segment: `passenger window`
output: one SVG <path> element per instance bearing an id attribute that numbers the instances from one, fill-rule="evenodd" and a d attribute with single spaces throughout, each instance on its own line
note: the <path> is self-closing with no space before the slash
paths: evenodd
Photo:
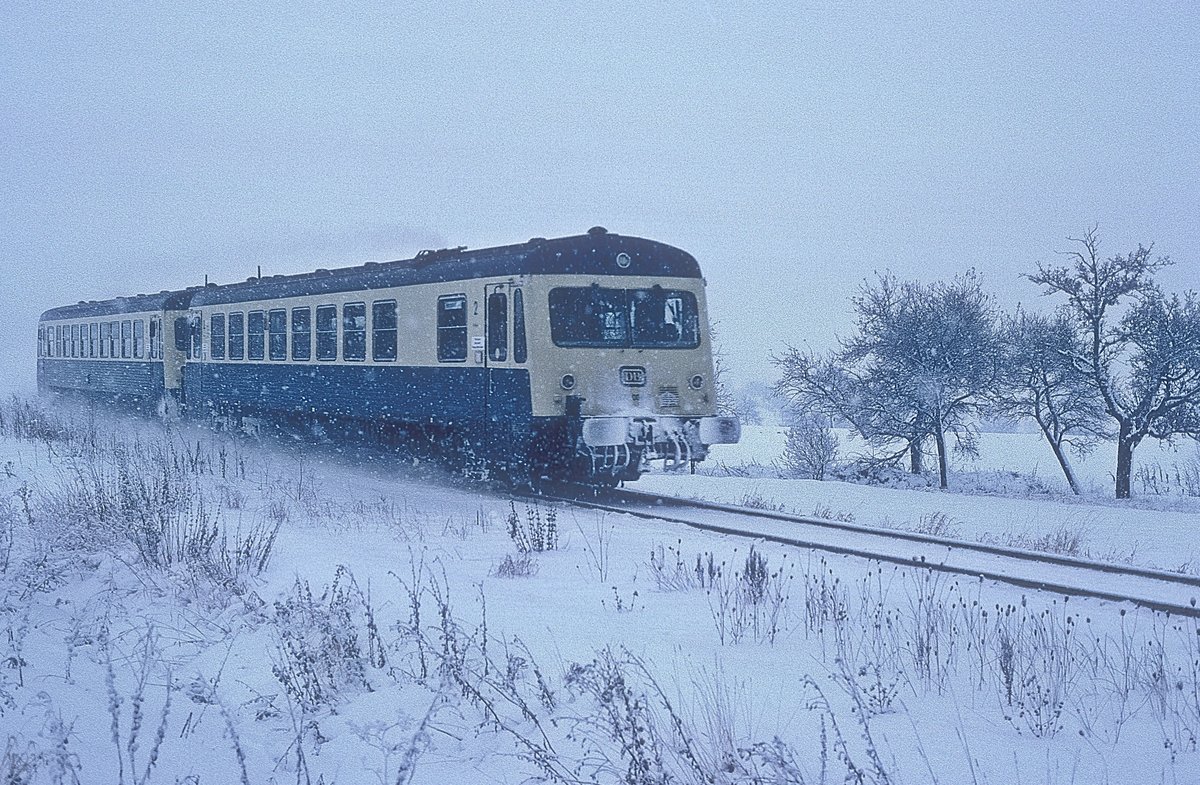
<path id="1" fill-rule="evenodd" d="M 71 357 L 75 358 L 79 357 L 80 340 L 79 339 L 79 325 L 76 324 L 71 326 Z"/>
<path id="2" fill-rule="evenodd" d="M 507 297 L 505 293 L 495 292 L 488 296 L 487 305 L 487 343 L 489 360 L 497 362 L 504 362 L 507 358 Z"/>
<path id="3" fill-rule="evenodd" d="M 397 306 L 395 300 L 372 303 L 372 360 L 377 361 L 394 361 L 397 356 Z"/>
<path id="4" fill-rule="evenodd" d="M 163 343 L 164 339 L 163 335 L 163 323 L 161 317 L 156 317 L 154 323 L 157 327 L 157 332 L 154 341 L 155 356 L 159 359 L 164 359 Z"/>
<path id="5" fill-rule="evenodd" d="M 105 322 L 99 323 L 99 357 L 104 358 L 108 357 L 109 324 Z"/>
<path id="6" fill-rule="evenodd" d="M 88 333 L 89 337 L 88 344 L 88 355 L 91 359 L 97 357 L 98 323 L 90 323 L 88 326 Z"/>
<path id="7" fill-rule="evenodd" d="M 144 355 L 144 320 L 134 320 L 133 325 L 133 354 L 135 359 L 142 359 Z"/>
<path id="8" fill-rule="evenodd" d="M 366 351 L 366 314 L 365 303 L 354 303 L 343 306 L 343 359 L 350 361 L 361 361 L 365 359 Z"/>
<path id="9" fill-rule="evenodd" d="M 268 337 L 269 359 L 273 361 L 283 361 L 287 359 L 287 309 L 274 309 L 268 312 Z"/>
<path id="10" fill-rule="evenodd" d="M 158 358 L 159 321 L 156 316 L 149 321 L 149 342 L 148 346 L 149 352 L 149 359 L 154 360 Z"/>
<path id="11" fill-rule="evenodd" d="M 244 360 L 245 348 L 244 344 L 245 332 L 245 320 L 244 313 L 230 313 L 228 320 L 228 359 L 233 360 Z"/>
<path id="12" fill-rule="evenodd" d="M 316 313 L 316 355 L 318 360 L 337 360 L 337 307 L 333 305 L 317 306 Z"/>
<path id="13" fill-rule="evenodd" d="M 121 322 L 121 357 L 127 359 L 131 357 L 132 353 L 132 321 L 126 320 Z"/>
<path id="14" fill-rule="evenodd" d="M 522 289 L 513 289 L 513 358 L 516 363 L 525 363 L 527 359 L 527 339 Z"/>
<path id="15" fill-rule="evenodd" d="M 265 327 L 265 315 L 263 311 L 253 311 L 248 313 L 247 320 L 247 359 L 252 360 L 264 360 L 265 341 L 264 337 Z"/>
<path id="16" fill-rule="evenodd" d="M 210 357 L 214 360 L 221 360 L 225 358 L 226 340 L 225 330 L 226 324 L 226 318 L 224 314 L 212 314 L 210 318 Z"/>
<path id="17" fill-rule="evenodd" d="M 39 326 L 37 333 L 37 355 L 40 359 L 44 354 L 45 328 Z"/>
<path id="18" fill-rule="evenodd" d="M 291 318 L 292 322 L 292 360 L 301 361 L 308 361 L 311 357 L 311 311 L 309 307 L 292 308 Z"/>
<path id="19" fill-rule="evenodd" d="M 438 297 L 437 330 L 437 354 L 439 362 L 458 362 L 465 361 L 467 357 L 467 329 L 466 296 L 460 294 Z"/>

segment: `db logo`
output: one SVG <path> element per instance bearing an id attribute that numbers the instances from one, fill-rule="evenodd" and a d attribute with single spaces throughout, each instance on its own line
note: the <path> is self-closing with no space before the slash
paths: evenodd
<path id="1" fill-rule="evenodd" d="M 624 366 L 619 369 L 620 373 L 620 378 L 622 385 L 640 387 L 646 385 L 646 372 L 644 367 L 636 366 Z"/>

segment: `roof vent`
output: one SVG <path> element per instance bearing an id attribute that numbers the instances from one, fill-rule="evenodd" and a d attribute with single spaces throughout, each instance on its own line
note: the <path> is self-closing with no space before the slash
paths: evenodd
<path id="1" fill-rule="evenodd" d="M 378 266 L 380 262 L 372 261 L 368 261 L 363 264 L 363 266 L 369 268 Z"/>
<path id="2" fill-rule="evenodd" d="M 534 237 L 529 239 L 528 244 L 532 244 L 543 243 L 547 240 L 543 237 Z"/>
<path id="3" fill-rule="evenodd" d="M 256 281 L 258 278 L 254 276 L 251 276 L 246 279 L 247 283 Z"/>
<path id="4" fill-rule="evenodd" d="M 608 233 L 608 231 L 605 227 L 599 226 L 594 226 L 588 230 L 588 234 L 594 236 L 604 235 Z"/>

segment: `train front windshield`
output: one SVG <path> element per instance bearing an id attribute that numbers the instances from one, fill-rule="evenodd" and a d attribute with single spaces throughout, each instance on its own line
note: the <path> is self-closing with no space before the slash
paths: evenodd
<path id="1" fill-rule="evenodd" d="M 699 346 L 699 316 L 696 298 L 692 292 L 655 287 L 644 289 L 615 289 L 593 286 L 589 287 L 563 287 L 552 289 L 549 296 L 552 339 L 556 345 L 567 347 L 620 348 L 695 348 Z"/>

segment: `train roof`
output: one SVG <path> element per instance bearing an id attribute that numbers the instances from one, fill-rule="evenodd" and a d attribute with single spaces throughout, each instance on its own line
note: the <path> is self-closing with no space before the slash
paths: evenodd
<path id="1" fill-rule="evenodd" d="M 144 294 L 121 297 L 100 301 L 81 301 L 75 304 L 53 308 L 43 312 L 40 318 L 42 321 L 55 320 L 78 319 L 167 310 L 187 309 L 190 296 L 204 287 L 194 287 L 186 290 L 164 291 L 154 294 Z"/>
<path id="2" fill-rule="evenodd" d="M 86 302 L 50 309 L 42 314 L 41 320 L 73 319 L 161 310 L 183 310 L 190 307 L 320 294 L 342 293 L 417 284 L 444 282 L 510 275 L 569 274 L 698 278 L 702 276 L 696 258 L 676 247 L 650 240 L 611 233 L 596 226 L 585 234 L 553 239 L 535 238 L 522 244 L 471 250 L 460 248 L 421 252 L 411 259 L 383 262 L 369 262 L 356 266 L 289 275 L 252 278 L 242 283 L 201 286 L 180 290 Z"/>
<path id="3" fill-rule="evenodd" d="M 412 259 L 384 262 L 370 262 L 358 266 L 293 275 L 251 279 L 244 283 L 206 287 L 192 296 L 191 306 L 199 306 L 321 294 L 343 293 L 417 284 L 445 282 L 511 275 L 555 274 L 630 275 L 699 278 L 701 274 L 695 258 L 678 248 L 654 241 L 609 233 L 599 226 L 582 235 L 552 239 L 535 238 L 523 244 L 471 250 L 461 248 L 422 252 Z"/>

